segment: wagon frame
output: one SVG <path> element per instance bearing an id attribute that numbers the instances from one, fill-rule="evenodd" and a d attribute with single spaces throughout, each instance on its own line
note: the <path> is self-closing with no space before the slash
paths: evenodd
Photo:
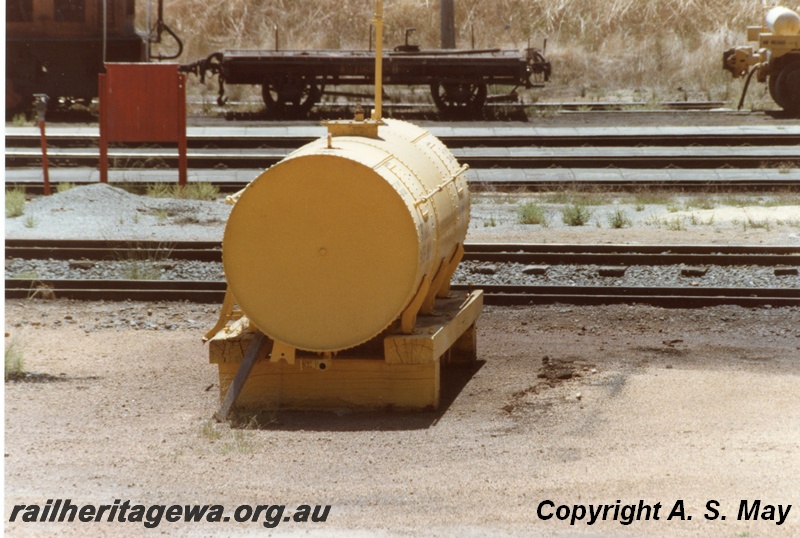
<path id="1" fill-rule="evenodd" d="M 541 50 L 531 47 L 522 51 L 493 49 L 420 50 L 413 46 L 403 45 L 383 56 L 383 85 L 429 86 L 433 101 L 442 113 L 473 114 L 480 111 L 486 102 L 517 100 L 516 89 L 540 87 L 550 78 L 551 67 Z M 268 110 L 277 115 L 305 115 L 325 95 L 361 95 L 332 90 L 336 86 L 373 86 L 374 82 L 375 51 L 299 50 L 228 50 L 214 53 L 203 60 L 182 66 L 182 70 L 195 73 L 203 81 L 207 75 L 217 75 L 219 83 L 218 104 L 226 103 L 225 85 L 260 85 L 264 102 Z M 511 86 L 509 93 L 498 96 L 488 96 L 488 85 Z"/>

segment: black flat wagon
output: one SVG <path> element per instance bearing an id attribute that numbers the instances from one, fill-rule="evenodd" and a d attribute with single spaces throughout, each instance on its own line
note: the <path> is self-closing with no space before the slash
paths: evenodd
<path id="1" fill-rule="evenodd" d="M 476 113 L 488 102 L 502 100 L 517 100 L 516 89 L 539 87 L 549 79 L 551 68 L 540 49 L 528 48 L 521 51 L 494 49 L 448 49 L 420 50 L 414 45 L 402 45 L 383 55 L 383 85 L 429 86 L 433 100 L 440 111 L 447 113 Z M 219 103 L 225 101 L 225 84 L 260 85 L 265 106 L 272 112 L 283 115 L 304 115 L 325 95 L 354 95 L 339 88 L 374 85 L 375 51 L 301 50 L 272 51 L 267 50 L 228 50 L 214 53 L 202 60 L 183 68 L 200 76 L 217 75 L 219 79 Z M 508 88 L 508 92 L 500 95 L 488 96 L 489 86 Z"/>

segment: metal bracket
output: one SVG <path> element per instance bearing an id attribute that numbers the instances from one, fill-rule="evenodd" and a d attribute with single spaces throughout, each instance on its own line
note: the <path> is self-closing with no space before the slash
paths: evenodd
<path id="1" fill-rule="evenodd" d="M 405 334 L 412 334 L 416 322 L 416 318 L 421 308 L 426 297 L 432 281 L 425 275 L 416 294 L 408 306 L 401 315 L 401 331 Z"/>
<path id="2" fill-rule="evenodd" d="M 226 288 L 224 299 L 220 310 L 220 314 L 217 322 L 214 327 L 205 334 L 203 338 L 204 343 L 213 337 L 218 332 L 232 319 L 235 301 L 234 297 L 229 288 Z"/>
<path id="3" fill-rule="evenodd" d="M 285 343 L 274 340 L 273 342 L 273 346 L 270 358 L 270 362 L 279 362 L 280 360 L 284 360 L 291 365 L 295 364 L 296 348 Z"/>

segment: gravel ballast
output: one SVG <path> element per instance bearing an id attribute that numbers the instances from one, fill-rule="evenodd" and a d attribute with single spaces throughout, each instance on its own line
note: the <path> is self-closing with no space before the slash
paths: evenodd
<path id="1" fill-rule="evenodd" d="M 643 286 L 662 286 L 677 287 L 684 286 L 746 288 L 800 288 L 800 275 L 776 276 L 774 268 L 757 266 L 709 266 L 704 276 L 683 276 L 685 267 L 681 265 L 653 266 L 629 266 L 621 277 L 600 275 L 605 266 L 589 265 L 554 265 L 545 267 L 543 274 L 526 274 L 527 265 L 517 264 L 461 262 L 452 280 L 453 284 L 496 285 L 610 286 L 620 287 Z M 178 261 L 173 260 L 153 261 L 84 261 L 77 263 L 61 260 L 31 260 L 13 259 L 6 262 L 7 277 L 42 280 L 53 279 L 121 279 L 219 281 L 224 280 L 223 265 L 217 262 Z"/>

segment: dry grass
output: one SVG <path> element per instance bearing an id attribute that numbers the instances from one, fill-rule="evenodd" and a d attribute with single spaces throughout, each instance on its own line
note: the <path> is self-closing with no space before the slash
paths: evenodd
<path id="1" fill-rule="evenodd" d="M 550 216 L 544 207 L 534 202 L 527 202 L 520 205 L 517 209 L 518 222 L 522 224 L 549 226 Z"/>
<path id="2" fill-rule="evenodd" d="M 645 101 L 688 98 L 732 99 L 738 96 L 742 81 L 733 81 L 721 68 L 721 54 L 726 48 L 745 44 L 745 27 L 762 21 L 761 2 L 744 0 L 501 0 L 494 2 L 462 0 L 456 3 L 457 46 L 468 48 L 474 31 L 475 47 L 524 48 L 529 42 L 538 47 L 547 39 L 547 54 L 554 66 L 553 85 L 545 92 L 599 100 L 622 97 Z M 370 24 L 374 8 L 374 0 L 319 0 L 315 2 L 224 0 L 174 0 L 165 4 L 166 21 L 187 41 L 182 62 L 192 61 L 212 52 L 229 48 L 274 48 L 277 33 L 281 49 L 365 49 L 369 46 Z M 400 44 L 406 27 L 416 27 L 415 40 L 424 47 L 436 48 L 439 44 L 439 2 L 435 0 L 386 0 L 384 7 L 386 46 Z M 139 0 L 140 27 L 144 27 L 144 0 Z"/>
<path id="3" fill-rule="evenodd" d="M 24 213 L 25 201 L 26 195 L 24 189 L 18 188 L 5 190 L 5 214 L 6 218 L 12 218 L 20 216 Z"/>
<path id="4" fill-rule="evenodd" d="M 24 356 L 20 345 L 14 338 L 5 345 L 5 381 L 14 380 L 24 377 Z"/>
<path id="5" fill-rule="evenodd" d="M 146 188 L 146 195 L 155 198 L 174 198 L 204 200 L 215 200 L 219 195 L 219 188 L 213 184 L 202 182 L 193 182 L 182 186 L 174 183 L 160 183 L 148 184 Z"/>

